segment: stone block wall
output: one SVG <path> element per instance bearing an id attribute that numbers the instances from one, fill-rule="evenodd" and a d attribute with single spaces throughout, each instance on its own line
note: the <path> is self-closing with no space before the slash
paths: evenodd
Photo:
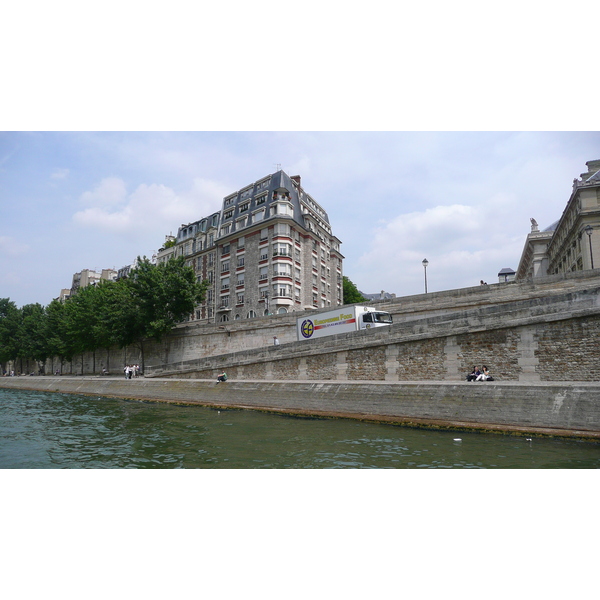
<path id="1" fill-rule="evenodd" d="M 537 334 L 538 349 L 536 354 L 539 360 L 538 372 L 542 381 L 600 381 L 600 319 L 573 319 L 567 322 L 550 323 Z"/>
<path id="2" fill-rule="evenodd" d="M 520 331 L 515 329 L 505 329 L 501 330 L 475 332 L 471 334 L 463 334 L 456 337 L 459 348 L 460 367 L 465 374 L 471 372 L 474 365 L 480 368 L 485 364 L 494 378 L 505 380 L 519 380 L 522 371 L 518 362 L 519 354 L 518 344 L 520 340 Z"/>
<path id="3" fill-rule="evenodd" d="M 396 373 L 398 380 L 406 380 L 413 381 L 422 379 L 439 380 L 446 379 L 447 374 L 445 366 L 445 352 L 446 338 L 436 338 L 402 344 L 397 344 L 397 365 Z"/>

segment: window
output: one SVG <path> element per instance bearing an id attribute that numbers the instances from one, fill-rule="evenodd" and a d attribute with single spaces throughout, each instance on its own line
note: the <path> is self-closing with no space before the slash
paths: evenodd
<path id="1" fill-rule="evenodd" d="M 292 289 L 291 285 L 285 284 L 277 284 L 273 286 L 273 293 L 274 297 L 283 297 L 292 298 Z"/>
<path id="2" fill-rule="evenodd" d="M 242 257 L 238 257 L 237 263 L 237 267 L 244 267 L 244 256 L 240 256 Z"/>
<path id="3" fill-rule="evenodd" d="M 242 235 L 242 237 L 238 238 L 237 243 L 237 249 L 239 250 L 245 247 L 245 239 Z"/>
<path id="4" fill-rule="evenodd" d="M 260 205 L 264 203 L 266 201 L 267 195 L 265 194 L 261 196 L 256 198 L 256 205 Z"/>
<path id="5" fill-rule="evenodd" d="M 247 318 L 255 318 L 256 316 L 256 314 L 254 310 L 252 310 L 247 313 Z"/>
<path id="6" fill-rule="evenodd" d="M 220 304 L 221 308 L 227 308 L 229 305 L 229 295 L 225 295 L 220 298 Z"/>
<path id="7" fill-rule="evenodd" d="M 260 241 L 263 241 L 268 239 L 268 228 L 263 228 L 265 229 L 261 229 L 260 237 Z"/>
<path id="8" fill-rule="evenodd" d="M 229 277 L 226 277 L 221 279 L 221 289 L 228 289 L 229 287 L 230 281 Z"/>
<path id="9" fill-rule="evenodd" d="M 266 260 L 268 259 L 268 255 L 266 251 L 264 251 L 264 252 L 260 254 L 260 261 Z"/>
<path id="10" fill-rule="evenodd" d="M 284 203 L 277 203 L 273 205 L 272 205 L 271 209 L 273 212 L 273 214 L 284 215 L 293 215 L 293 211 L 292 209 L 288 204 Z"/>
<path id="11" fill-rule="evenodd" d="M 281 235 L 289 237 L 291 237 L 291 228 L 288 224 L 282 223 L 277 223 L 275 226 L 274 231 L 275 235 Z"/>
<path id="12" fill-rule="evenodd" d="M 227 219 L 231 218 L 233 216 L 234 210 L 232 209 L 227 211 L 224 214 L 224 218 Z"/>
<path id="13" fill-rule="evenodd" d="M 221 235 L 227 235 L 229 234 L 231 229 L 231 225 L 228 224 L 228 225 L 223 226 L 221 230 Z"/>
<path id="14" fill-rule="evenodd" d="M 240 206 L 239 211 L 241 213 L 248 211 L 250 204 L 249 202 L 246 203 Z"/>
<path id="15" fill-rule="evenodd" d="M 253 222 L 255 223 L 263 220 L 265 215 L 265 210 L 263 209 L 258 211 L 253 214 Z"/>
<path id="16" fill-rule="evenodd" d="M 259 280 L 262 281 L 267 280 L 268 278 L 268 266 L 263 266 L 265 267 L 260 267 Z"/>
<path id="17" fill-rule="evenodd" d="M 243 305 L 244 303 L 244 294 L 242 293 L 238 293 L 237 296 L 237 305 Z"/>
<path id="18" fill-rule="evenodd" d="M 287 256 L 292 257 L 292 250 L 291 246 L 287 244 L 278 243 L 273 245 L 273 256 Z"/>
<path id="19" fill-rule="evenodd" d="M 245 282 L 245 278 L 243 273 L 237 276 L 237 286 L 243 286 Z"/>
<path id="20" fill-rule="evenodd" d="M 274 276 L 278 276 L 291 277 L 291 266 L 287 264 L 275 264 L 274 267 Z"/>
<path id="21" fill-rule="evenodd" d="M 226 244 L 224 245 L 223 245 L 221 254 L 224 255 L 229 254 L 230 252 L 230 244 Z"/>
<path id="22" fill-rule="evenodd" d="M 228 260 L 227 261 L 223 261 L 221 264 L 221 273 L 228 272 L 230 269 L 230 264 Z"/>

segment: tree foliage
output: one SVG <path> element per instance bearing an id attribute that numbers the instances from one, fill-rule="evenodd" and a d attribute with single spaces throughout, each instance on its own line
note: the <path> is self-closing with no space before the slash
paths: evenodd
<path id="1" fill-rule="evenodd" d="M 202 302 L 207 288 L 207 282 L 198 283 L 193 268 L 186 266 L 184 257 L 175 258 L 159 265 L 152 264 L 147 258 L 138 258 L 137 265 L 128 278 L 83 288 L 63 304 L 55 300 L 46 307 L 36 304 L 27 305 L 20 309 L 8 299 L 0 299 L 0 363 L 21 357 L 43 361 L 55 355 L 62 360 L 71 360 L 77 354 L 114 346 L 123 347 L 134 344 L 140 347 L 143 365 L 144 339 L 161 341 L 170 330 L 192 313 L 196 306 Z"/>
<path id="2" fill-rule="evenodd" d="M 367 300 L 360 292 L 352 281 L 347 277 L 343 275 L 343 304 L 352 304 L 366 301 Z"/>

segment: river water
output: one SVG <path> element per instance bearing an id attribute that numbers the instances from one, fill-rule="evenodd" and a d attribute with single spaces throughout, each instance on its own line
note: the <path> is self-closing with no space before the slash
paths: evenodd
<path id="1" fill-rule="evenodd" d="M 0 469 L 119 468 L 297 469 L 350 469 L 375 468 L 410 469 L 436 468 L 449 469 L 563 469 L 600 467 L 600 444 L 573 440 L 419 429 L 338 419 L 297 418 L 245 410 L 219 410 L 196 406 L 185 406 L 55 393 L 0 389 Z"/>

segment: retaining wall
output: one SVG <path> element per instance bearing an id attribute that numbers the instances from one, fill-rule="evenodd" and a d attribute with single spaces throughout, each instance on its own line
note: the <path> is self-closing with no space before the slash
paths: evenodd
<path id="1" fill-rule="evenodd" d="M 600 385 L 582 382 L 563 384 L 475 383 L 407 382 L 403 383 L 375 382 L 273 381 L 229 381 L 221 384 L 205 380 L 145 379 L 130 380 L 101 377 L 23 377 L 0 378 L 0 388 L 25 389 L 191 404 L 225 408 L 244 408 L 290 414 L 326 417 L 340 417 L 417 426 L 563 436 L 600 440 Z"/>

